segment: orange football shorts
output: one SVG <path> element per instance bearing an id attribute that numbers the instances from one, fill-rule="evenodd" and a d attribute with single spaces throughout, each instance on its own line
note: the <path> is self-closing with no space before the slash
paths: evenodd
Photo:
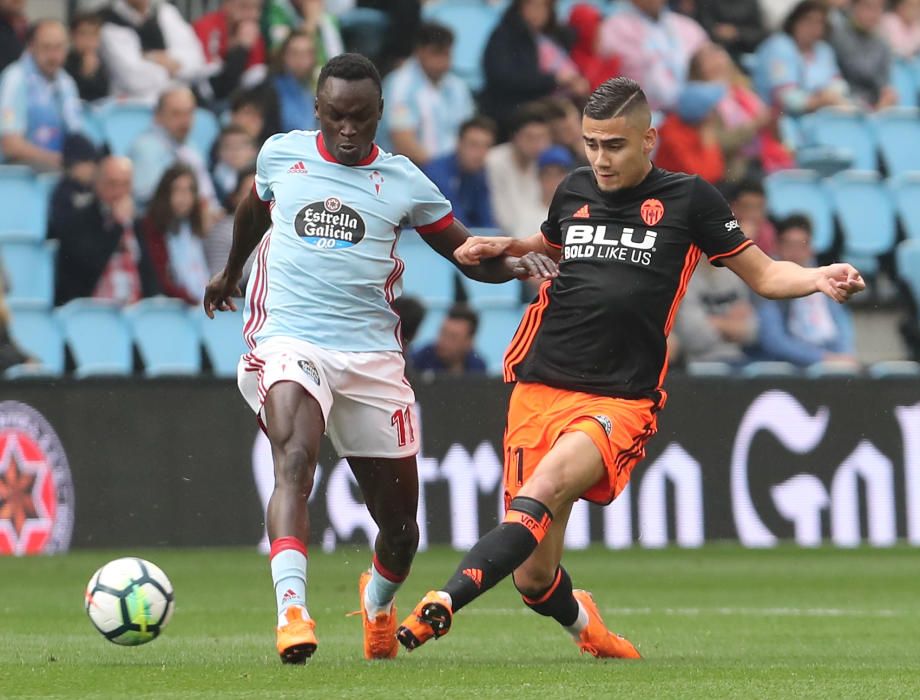
<path id="1" fill-rule="evenodd" d="M 627 399 L 607 397 L 550 387 L 541 384 L 518 382 L 511 396 L 505 438 L 504 478 L 506 507 L 533 473 L 539 463 L 564 433 L 579 431 L 588 435 L 602 455 L 608 473 L 581 495 L 584 499 L 602 505 L 611 503 L 627 485 L 633 468 L 645 455 L 645 444 L 657 430 L 657 411 L 659 407 L 652 399 Z"/>

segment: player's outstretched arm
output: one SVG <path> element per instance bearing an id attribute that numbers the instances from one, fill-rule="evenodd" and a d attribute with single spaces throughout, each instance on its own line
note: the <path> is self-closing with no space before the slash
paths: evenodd
<path id="1" fill-rule="evenodd" d="M 506 236 L 469 236 L 453 253 L 455 260 L 462 265 L 478 265 L 482 260 L 504 254 L 520 257 L 532 252 L 542 254 L 558 262 L 561 251 L 548 245 L 540 232 L 539 233 L 525 239 L 517 239 Z"/>
<path id="2" fill-rule="evenodd" d="M 773 260 L 755 245 L 750 245 L 738 255 L 724 259 L 724 264 L 739 276 L 758 294 L 769 299 L 781 299 L 801 297 L 817 292 L 823 293 L 840 304 L 846 302 L 855 294 L 865 289 L 865 284 L 859 272 L 852 265 L 840 263 L 814 268 L 805 268 L 791 262 Z"/>
<path id="3" fill-rule="evenodd" d="M 240 295 L 239 283 L 245 263 L 271 224 L 271 217 L 269 208 L 256 194 L 253 189 L 239 205 L 235 213 L 231 250 L 224 270 L 213 277 L 206 288 L 203 300 L 204 309 L 209 318 L 214 318 L 214 311 L 237 310 L 233 297 Z"/>

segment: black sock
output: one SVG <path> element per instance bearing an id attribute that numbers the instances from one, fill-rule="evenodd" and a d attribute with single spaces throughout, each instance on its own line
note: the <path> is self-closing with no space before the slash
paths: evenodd
<path id="1" fill-rule="evenodd" d="M 463 559 L 454 575 L 441 590 L 449 594 L 452 600 L 452 610 L 456 612 L 509 575 L 531 555 L 545 535 L 552 521 L 552 514 L 543 504 L 534 499 L 526 497 L 515 497 L 511 502 L 504 521 L 497 527 L 482 537 Z"/>
<path id="2" fill-rule="evenodd" d="M 573 595 L 572 582 L 564 567 L 558 566 L 553 584 L 539 595 L 532 598 L 522 594 L 522 598 L 525 604 L 540 615 L 551 617 L 565 627 L 573 626 L 578 619 L 579 611 L 578 603 Z"/>

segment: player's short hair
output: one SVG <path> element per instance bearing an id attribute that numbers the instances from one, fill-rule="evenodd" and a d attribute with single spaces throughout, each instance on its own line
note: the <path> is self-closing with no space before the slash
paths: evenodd
<path id="1" fill-rule="evenodd" d="M 367 79 L 372 81 L 382 96 L 382 83 L 379 71 L 373 63 L 363 55 L 355 53 L 343 53 L 332 58 L 324 65 L 320 72 L 317 83 L 316 94 L 319 95 L 325 83 L 328 78 L 336 78 L 351 82 L 355 82 Z"/>
<path id="2" fill-rule="evenodd" d="M 812 237 L 813 228 L 810 218 L 804 214 L 792 214 L 782 219 L 777 223 L 776 234 L 777 238 L 781 238 L 785 234 L 794 229 L 800 229 L 806 231 L 809 237 Z"/>
<path id="3" fill-rule="evenodd" d="M 453 46 L 455 39 L 454 34 L 451 29 L 441 24 L 430 22 L 423 22 L 419 27 L 416 33 L 415 47 L 430 47 L 444 50 L 449 49 Z"/>
<path id="4" fill-rule="evenodd" d="M 447 314 L 447 318 L 453 320 L 461 320 L 470 323 L 470 335 L 475 336 L 478 329 L 479 318 L 477 313 L 467 304 L 463 302 L 457 302 L 450 307 Z"/>
<path id="5" fill-rule="evenodd" d="M 478 129 L 486 131 L 490 133 L 495 140 L 498 134 L 498 128 L 496 122 L 492 119 L 483 115 L 479 115 L 468 119 L 459 126 L 458 139 L 462 139 L 465 133 L 472 129 Z"/>
<path id="6" fill-rule="evenodd" d="M 640 85 L 634 80 L 622 76 L 609 79 L 597 87 L 590 96 L 584 109 L 584 115 L 592 119 L 603 120 L 629 115 L 640 109 L 649 110 L 648 102 L 645 94 Z"/>
<path id="7" fill-rule="evenodd" d="M 802 0 L 798 4 L 793 7 L 783 22 L 781 28 L 784 33 L 791 36 L 796 26 L 803 17 L 813 12 L 821 12 L 827 19 L 828 13 L 828 9 L 825 3 L 820 0 Z"/>
<path id="8" fill-rule="evenodd" d="M 519 106 L 512 112 L 507 125 L 509 134 L 513 136 L 522 129 L 531 124 L 536 124 L 549 125 L 551 120 L 550 116 L 544 105 L 539 102 L 531 102 Z"/>

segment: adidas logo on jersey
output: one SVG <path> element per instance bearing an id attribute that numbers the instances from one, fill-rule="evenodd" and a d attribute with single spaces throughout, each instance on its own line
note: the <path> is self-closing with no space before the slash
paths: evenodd
<path id="1" fill-rule="evenodd" d="M 287 172 L 295 174 L 307 174 L 308 171 L 302 160 L 298 162 L 291 166 Z"/>
<path id="2" fill-rule="evenodd" d="M 588 204 L 585 204 L 573 214 L 573 218 L 590 218 L 589 206 Z"/>

